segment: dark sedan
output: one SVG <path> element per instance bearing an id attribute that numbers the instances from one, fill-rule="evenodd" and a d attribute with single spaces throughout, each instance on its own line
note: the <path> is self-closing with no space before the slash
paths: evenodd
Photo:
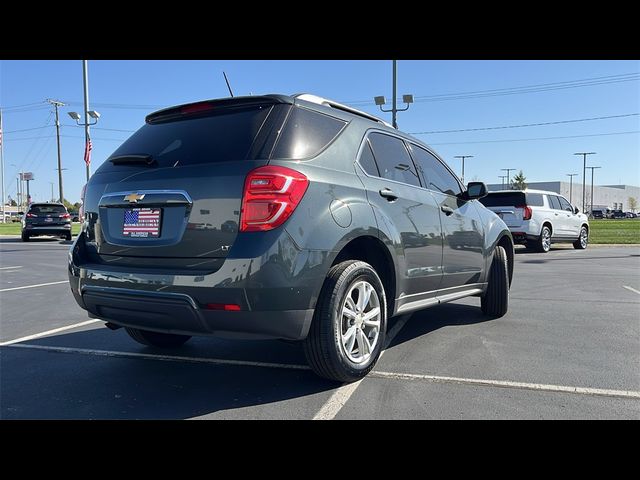
<path id="1" fill-rule="evenodd" d="M 72 240 L 71 225 L 71 216 L 63 204 L 53 203 L 35 203 L 30 205 L 22 220 L 22 227 L 21 236 L 23 241 L 29 241 L 30 237 L 45 235 L 58 236 L 67 240 Z"/>

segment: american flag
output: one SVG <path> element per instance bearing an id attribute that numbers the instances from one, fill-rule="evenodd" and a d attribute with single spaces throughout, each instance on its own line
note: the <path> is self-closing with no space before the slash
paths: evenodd
<path id="1" fill-rule="evenodd" d="M 144 208 L 131 210 L 126 210 L 124 216 L 123 235 L 134 237 L 158 237 L 160 229 L 160 219 L 161 209 Z"/>
<path id="2" fill-rule="evenodd" d="M 90 138 L 88 137 L 86 142 L 84 156 L 84 160 L 87 166 L 89 166 L 91 161 L 91 157 L 92 143 Z"/>

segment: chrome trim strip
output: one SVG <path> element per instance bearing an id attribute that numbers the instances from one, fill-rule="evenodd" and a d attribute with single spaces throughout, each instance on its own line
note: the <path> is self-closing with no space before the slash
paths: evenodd
<path id="1" fill-rule="evenodd" d="M 103 195 L 100 199 L 99 204 L 101 204 L 103 199 L 120 196 L 123 197 L 132 193 L 148 195 L 159 195 L 157 194 L 166 195 L 182 195 L 186 199 L 189 204 L 193 204 L 193 201 L 191 197 L 186 191 L 182 190 L 177 190 L 167 189 L 165 190 L 133 190 L 117 192 L 107 193 Z"/>

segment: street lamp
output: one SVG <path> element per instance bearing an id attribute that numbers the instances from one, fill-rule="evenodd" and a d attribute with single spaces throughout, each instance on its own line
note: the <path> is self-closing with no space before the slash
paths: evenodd
<path id="1" fill-rule="evenodd" d="M 501 185 L 504 190 L 505 183 L 505 179 L 508 177 L 506 175 L 502 175 L 498 177 L 501 179 Z"/>
<path id="2" fill-rule="evenodd" d="M 586 209 L 585 195 L 586 191 L 586 156 L 596 154 L 596 152 L 577 152 L 579 153 L 574 153 L 574 155 L 582 155 L 583 157 L 583 196 L 582 194 L 583 200 L 582 211 L 584 212 Z"/>
<path id="3" fill-rule="evenodd" d="M 80 114 L 76 112 L 68 112 L 68 114 L 72 119 L 76 121 L 77 124 L 81 126 L 90 125 L 95 125 L 100 117 L 100 113 L 96 111 L 92 110 L 87 112 L 88 115 L 95 120 L 94 122 L 82 123 L 80 122 L 81 118 Z"/>
<path id="4" fill-rule="evenodd" d="M 572 177 L 578 175 L 577 173 L 574 173 L 570 174 L 565 174 L 570 177 L 570 202 L 573 206 L 572 199 Z"/>
<path id="5" fill-rule="evenodd" d="M 591 167 L 586 167 L 587 169 L 591 169 L 591 203 L 589 215 L 591 216 L 592 215 L 593 207 L 594 200 L 593 199 L 594 176 L 594 170 L 603 167 L 597 166 L 593 166 Z"/>
<path id="6" fill-rule="evenodd" d="M 507 173 L 506 177 L 507 179 L 507 184 L 506 182 L 507 189 L 511 189 L 510 184 L 510 179 L 509 177 L 510 171 L 514 171 L 517 169 L 513 168 L 503 168 L 500 170 L 508 172 Z"/>
<path id="7" fill-rule="evenodd" d="M 464 186 L 464 166 L 465 158 L 472 158 L 475 156 L 471 155 L 461 155 L 457 156 L 454 156 L 454 158 L 458 158 L 462 159 L 462 172 L 461 179 Z"/>
<path id="8" fill-rule="evenodd" d="M 392 108 L 388 110 L 383 109 L 382 106 L 386 104 L 386 100 L 384 96 L 378 96 L 374 97 L 375 105 L 379 106 L 382 112 L 392 112 L 392 124 L 394 128 L 398 128 L 396 119 L 398 111 L 405 111 L 409 109 L 409 107 L 414 101 L 412 94 L 405 94 L 402 96 L 402 100 L 406 105 L 406 107 L 401 109 L 397 108 L 397 61 L 393 60 L 392 96 Z"/>

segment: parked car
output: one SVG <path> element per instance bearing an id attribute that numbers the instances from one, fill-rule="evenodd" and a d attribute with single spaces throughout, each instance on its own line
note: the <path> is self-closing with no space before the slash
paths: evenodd
<path id="1" fill-rule="evenodd" d="M 86 214 L 82 232 L 70 250 L 69 279 L 75 301 L 93 317 L 105 320 L 110 328 L 124 327 L 133 339 L 147 346 L 178 347 L 195 335 L 229 335 L 252 338 L 275 338 L 302 341 L 307 360 L 316 374 L 338 381 L 355 381 L 371 371 L 383 348 L 388 318 L 464 297 L 478 295 L 483 313 L 495 317 L 506 314 L 514 261 L 512 236 L 505 223 L 476 200 L 487 193 L 483 183 L 472 182 L 465 188 L 446 164 L 425 144 L 368 114 L 313 95 L 268 95 L 211 100 L 164 109 L 147 116 L 145 124 L 106 160 L 87 183 L 82 200 Z M 224 228 L 201 230 L 189 227 L 202 209 L 211 211 L 211 222 Z"/>
<path id="2" fill-rule="evenodd" d="M 601 219 L 605 218 L 605 215 L 603 211 L 598 209 L 594 209 L 591 213 L 591 217 L 594 219 Z"/>
<path id="3" fill-rule="evenodd" d="M 33 203 L 29 207 L 22 220 L 21 239 L 25 242 L 29 241 L 31 237 L 45 235 L 58 236 L 67 240 L 72 240 L 70 215 L 63 204 L 55 203 Z"/>
<path id="4" fill-rule="evenodd" d="M 550 250 L 552 242 L 572 242 L 575 249 L 585 249 L 588 243 L 589 225 L 587 216 L 579 212 L 578 208 L 573 206 L 561 195 L 548 191 L 528 189 L 524 191 L 508 190 L 491 192 L 479 201 L 500 216 L 509 227 L 512 233 L 515 243 L 523 244 L 532 249 L 545 253 Z"/>
<path id="5" fill-rule="evenodd" d="M 11 212 L 11 220 L 14 224 L 15 223 L 21 222 L 24 212 Z"/>
<path id="6" fill-rule="evenodd" d="M 79 213 L 76 211 L 70 211 L 69 213 L 71 216 L 71 221 L 74 222 L 79 222 Z"/>
<path id="7" fill-rule="evenodd" d="M 613 210 L 611 213 L 611 218 L 616 219 L 626 218 L 626 214 L 621 210 Z"/>
<path id="8" fill-rule="evenodd" d="M 637 218 L 637 214 L 633 212 L 625 212 L 625 217 L 628 218 Z"/>

